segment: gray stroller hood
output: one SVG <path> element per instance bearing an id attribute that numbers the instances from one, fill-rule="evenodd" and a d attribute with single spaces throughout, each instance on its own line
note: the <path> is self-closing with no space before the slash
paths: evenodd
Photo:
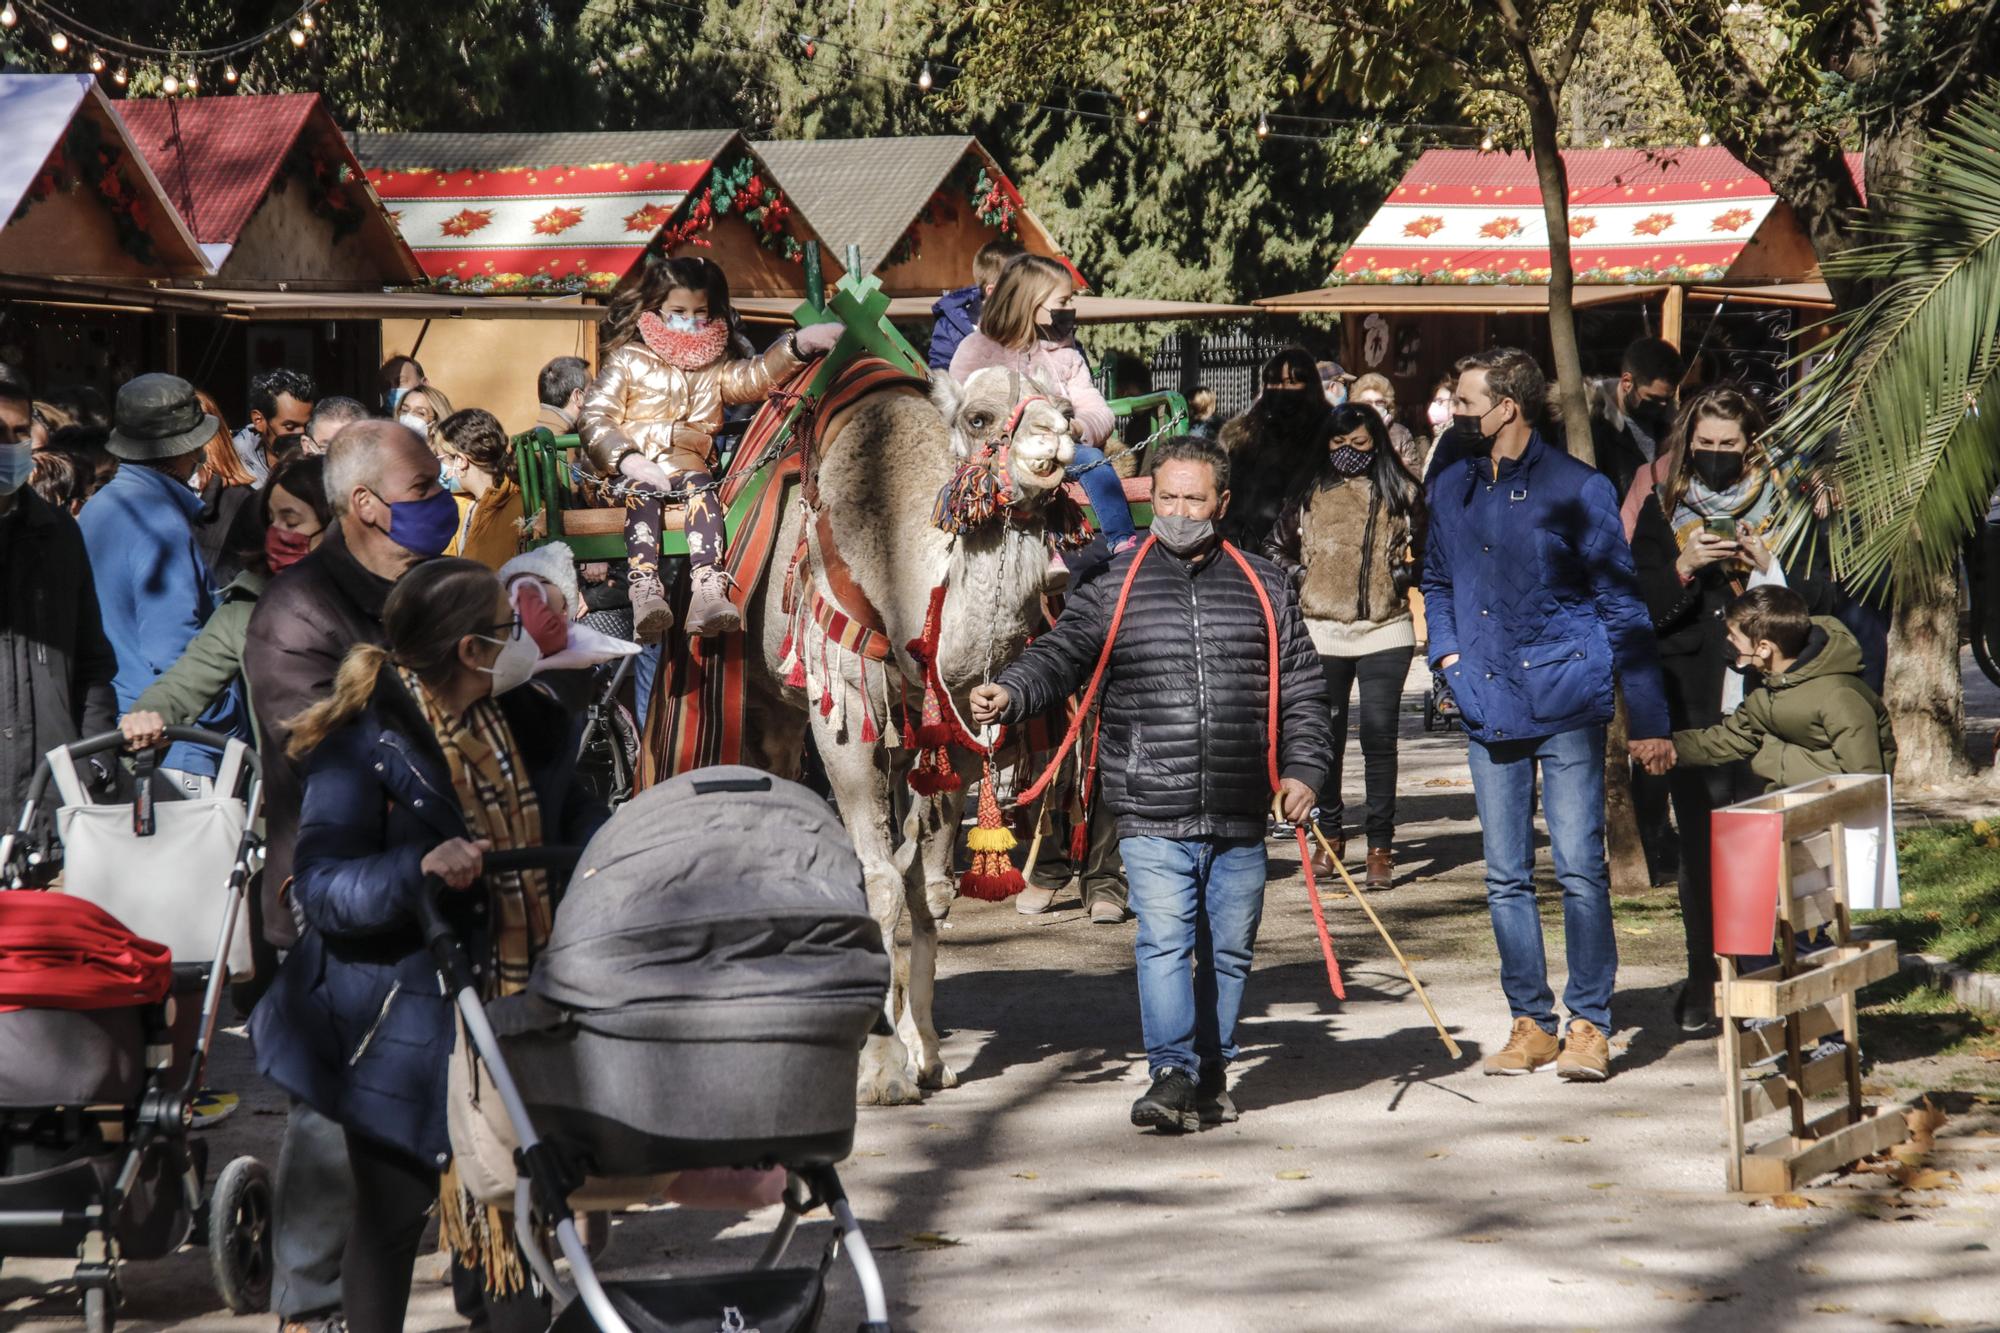
<path id="1" fill-rule="evenodd" d="M 585 849 L 525 993 L 489 1004 L 489 1013 L 525 1100 L 544 1134 L 574 1143 L 604 1176 L 772 1160 L 839 1160 L 851 1145 L 859 1052 L 888 992 L 890 964 L 867 903 L 858 860 L 834 811 L 804 788 L 746 767 L 715 767 L 682 775 L 648 790 L 621 808 Z"/>

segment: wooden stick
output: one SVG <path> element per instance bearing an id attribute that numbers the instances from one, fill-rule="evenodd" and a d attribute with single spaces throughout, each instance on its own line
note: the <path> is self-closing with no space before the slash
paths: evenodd
<path id="1" fill-rule="evenodd" d="M 1434 1025 L 1438 1034 L 1452 1059 L 1461 1058 L 1461 1049 L 1446 1029 L 1418 978 L 1383 923 L 1328 842 L 1315 819 L 1310 821 L 1313 833 L 1328 861 L 1334 865 L 1350 892 L 1374 925 L 1405 974 Z"/>
<path id="2" fill-rule="evenodd" d="M 1045 792 L 1038 808 L 1037 820 L 1030 846 L 1022 871 L 1023 881 L 1030 881 L 1038 860 L 1039 853 L 1048 821 L 1048 804 L 1053 792 L 1052 786 L 1049 792 Z M 1081 867 L 1071 867 L 1077 873 L 1081 874 Z"/>

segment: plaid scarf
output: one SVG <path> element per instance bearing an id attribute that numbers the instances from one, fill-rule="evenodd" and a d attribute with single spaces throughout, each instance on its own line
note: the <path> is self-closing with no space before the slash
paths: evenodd
<path id="1" fill-rule="evenodd" d="M 488 840 L 496 852 L 542 845 L 540 806 L 511 729 L 494 699 L 478 699 L 456 719 L 449 717 L 414 673 L 398 667 L 399 675 L 439 742 L 470 838 Z M 487 873 L 483 880 L 489 896 L 492 950 L 484 999 L 518 993 L 526 987 L 534 958 L 548 942 L 554 909 L 546 871 Z M 526 1288 L 526 1276 L 505 1212 L 480 1204 L 460 1187 L 454 1168 L 447 1168 L 441 1180 L 440 1240 L 461 1263 L 484 1270 L 489 1291 L 502 1296 Z"/>

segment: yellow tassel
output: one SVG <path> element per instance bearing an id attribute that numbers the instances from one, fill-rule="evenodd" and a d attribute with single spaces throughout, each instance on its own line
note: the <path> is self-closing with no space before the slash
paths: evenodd
<path id="1" fill-rule="evenodd" d="M 1012 850 L 1017 844 L 1016 836 L 1005 825 L 994 829 L 979 825 L 966 834 L 966 847 L 975 852 L 1006 852 Z"/>

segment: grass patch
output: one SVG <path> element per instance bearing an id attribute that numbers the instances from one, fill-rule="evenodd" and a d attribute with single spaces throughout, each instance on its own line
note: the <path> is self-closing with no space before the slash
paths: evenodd
<path id="1" fill-rule="evenodd" d="M 1983 1064 L 1972 1072 L 1970 1086 L 1990 1088 L 2000 1079 L 2000 1068 L 1982 1062 L 2000 1061 L 2000 1033 L 1989 1016 L 1967 1009 L 1944 989 L 1905 975 L 1889 979 L 1865 991 L 1862 1018 L 1862 1046 L 1870 1066 L 1919 1058 L 1961 1056 L 1978 1058 Z"/>
<path id="2" fill-rule="evenodd" d="M 1903 830 L 1897 837 L 1902 906 L 1894 911 L 1856 913 L 1856 919 L 1895 939 L 1904 949 L 1937 955 L 1973 970 L 2000 971 L 2000 827 L 1981 819 Z"/>

